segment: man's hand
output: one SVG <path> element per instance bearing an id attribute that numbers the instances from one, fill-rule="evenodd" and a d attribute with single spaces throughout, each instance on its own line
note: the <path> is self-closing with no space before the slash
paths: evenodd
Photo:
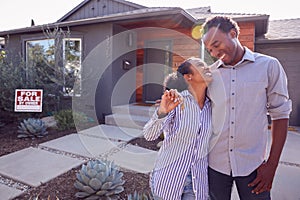
<path id="1" fill-rule="evenodd" d="M 269 157 L 267 162 L 263 163 L 262 165 L 258 167 L 257 172 L 257 176 L 255 180 L 249 184 L 250 188 L 255 186 L 254 190 L 252 192 L 258 194 L 265 191 L 270 191 L 272 187 L 272 184 L 275 174 L 280 158 L 281 153 L 287 136 L 288 124 L 288 119 L 279 119 L 277 120 L 273 120 L 272 123 L 271 127 L 272 139 Z"/>
<path id="2" fill-rule="evenodd" d="M 266 191 L 270 191 L 272 187 L 272 185 L 276 170 L 277 166 L 278 165 L 266 162 L 264 163 L 258 167 L 257 172 L 257 177 L 247 186 L 252 187 L 256 186 L 255 187 L 252 191 L 252 193 L 254 193 L 258 194 Z"/>

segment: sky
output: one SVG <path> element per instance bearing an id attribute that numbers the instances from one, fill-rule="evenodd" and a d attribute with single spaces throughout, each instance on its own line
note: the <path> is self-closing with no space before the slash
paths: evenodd
<path id="1" fill-rule="evenodd" d="M 222 1 L 218 0 L 129 0 L 129 1 L 149 7 L 180 7 L 185 9 L 206 6 L 210 6 L 212 12 L 225 13 L 236 13 L 259 14 L 265 14 L 270 15 L 270 20 L 285 19 L 300 18 L 300 14 L 298 6 L 295 6 L 295 1 L 293 0 L 276 1 L 272 0 L 226 0 Z M 31 19 L 33 19 L 36 25 L 46 24 L 55 22 L 83 1 L 84 0 L 9 0 L 0 0 L 0 12 L 1 16 L 0 25 L 0 31 L 4 31 L 14 29 L 28 27 L 31 25 Z"/>

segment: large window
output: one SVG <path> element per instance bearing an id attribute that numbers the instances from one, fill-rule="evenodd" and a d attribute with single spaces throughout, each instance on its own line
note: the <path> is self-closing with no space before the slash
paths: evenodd
<path id="1" fill-rule="evenodd" d="M 50 83 L 52 78 L 55 77 L 55 43 L 54 39 L 44 39 L 46 40 L 27 41 L 26 44 L 26 78 L 28 82 L 29 82 L 31 86 Z"/>
<path id="2" fill-rule="evenodd" d="M 65 96 L 80 95 L 81 89 L 81 39 L 73 38 L 69 38 L 67 39 L 63 39 L 60 43 L 60 41 L 54 39 L 50 39 L 36 40 L 26 41 L 26 77 L 29 84 L 33 87 L 43 87 L 44 89 L 48 89 L 48 92 L 51 93 L 51 89 L 54 93 L 58 91 Z"/>

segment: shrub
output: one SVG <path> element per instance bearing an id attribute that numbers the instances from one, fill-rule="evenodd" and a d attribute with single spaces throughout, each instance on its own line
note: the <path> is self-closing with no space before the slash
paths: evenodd
<path id="1" fill-rule="evenodd" d="M 18 136 L 18 138 L 31 137 L 41 137 L 45 136 L 48 132 L 46 131 L 46 127 L 44 122 L 40 119 L 33 118 L 29 118 L 23 120 L 18 127 L 18 133 L 20 133 Z"/>
<path id="2" fill-rule="evenodd" d="M 116 199 L 118 194 L 124 191 L 123 185 L 126 181 L 122 180 L 123 173 L 119 171 L 118 167 L 111 161 L 103 160 L 91 160 L 85 165 L 83 164 L 81 169 L 76 175 L 77 179 L 74 185 L 80 192 L 78 192 L 74 195 L 78 198 L 93 199 L 102 199 L 100 200 L 109 199 Z"/>
<path id="3" fill-rule="evenodd" d="M 61 130 L 68 130 L 76 128 L 75 123 L 80 122 L 87 122 L 88 120 L 87 116 L 82 113 L 77 112 L 73 111 L 70 109 L 64 109 L 66 110 L 61 110 L 54 114 L 54 117 L 57 122 L 58 129 Z"/>

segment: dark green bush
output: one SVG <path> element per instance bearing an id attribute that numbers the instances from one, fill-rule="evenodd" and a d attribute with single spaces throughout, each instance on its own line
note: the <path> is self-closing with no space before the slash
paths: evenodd
<path id="1" fill-rule="evenodd" d="M 76 112 L 70 109 L 64 109 L 66 110 L 61 110 L 54 114 L 54 117 L 57 123 L 58 129 L 61 130 L 66 130 L 75 129 L 76 127 L 75 123 L 76 124 L 80 122 L 83 123 L 88 122 L 88 120 L 87 116 L 82 113 Z"/>

